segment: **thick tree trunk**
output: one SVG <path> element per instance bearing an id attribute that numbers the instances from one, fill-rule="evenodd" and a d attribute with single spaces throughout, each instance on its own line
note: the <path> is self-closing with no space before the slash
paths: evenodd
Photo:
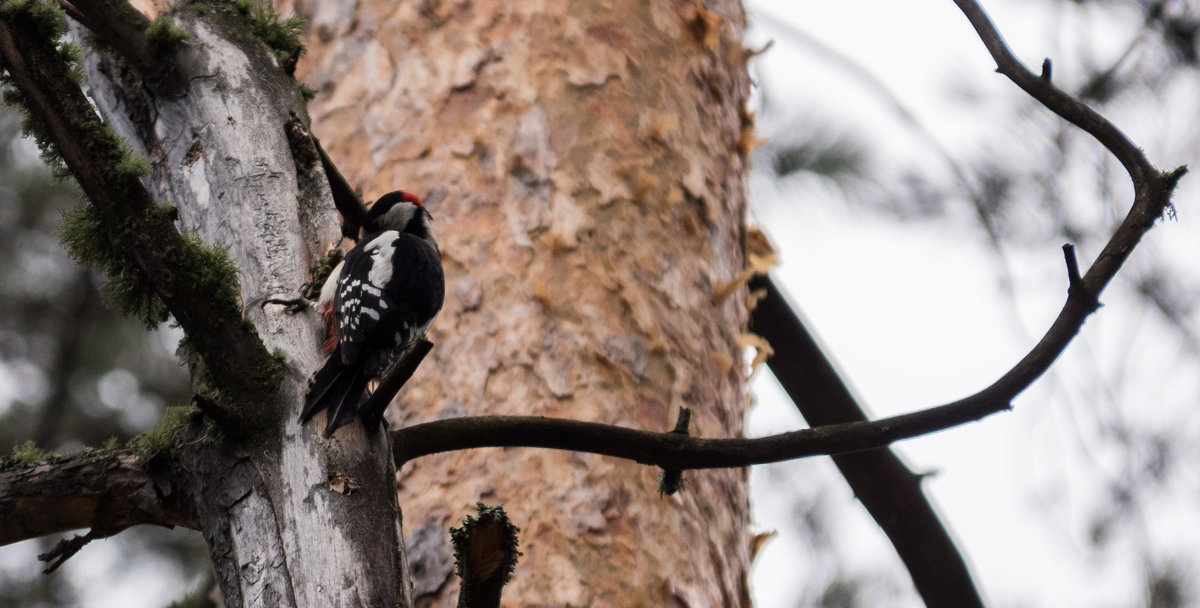
<path id="1" fill-rule="evenodd" d="M 327 440 L 319 438 L 319 426 L 300 427 L 296 421 L 307 377 L 319 363 L 320 328 L 314 314 L 290 315 L 283 306 L 263 304 L 269 297 L 295 297 L 324 248 L 339 241 L 338 222 L 330 204 L 329 188 L 314 151 L 303 135 L 304 103 L 295 80 L 286 75 L 267 47 L 252 34 L 249 17 L 235 12 L 231 5 L 186 5 L 172 18 L 190 34 L 177 59 L 185 90 L 170 92 L 142 87 L 113 53 L 88 53 L 89 90 L 111 126 L 151 163 L 154 171 L 147 184 L 158 201 L 178 207 L 180 229 L 226 249 L 239 268 L 238 280 L 247 320 L 253 322 L 266 346 L 284 356 L 285 368 L 278 416 L 271 416 L 273 404 L 237 403 L 235 407 L 261 412 L 267 426 L 240 440 L 194 426 L 180 448 L 173 484 L 195 498 L 195 508 L 213 556 L 227 606 L 393 606 L 407 591 L 389 443 L 385 432 L 366 439 L 357 424 Z"/>
<path id="2" fill-rule="evenodd" d="M 670 431 L 681 406 L 694 410 L 692 431 L 703 436 L 738 436 L 746 397 L 738 341 L 747 316 L 743 292 L 719 301 L 713 293 L 742 270 L 747 77 L 741 39 L 744 17 L 737 2 L 644 1 L 512 3 L 486 0 L 466 2 L 300 2 L 296 8 L 313 26 L 299 76 L 320 90 L 311 110 L 316 131 L 352 182 L 372 197 L 400 187 L 419 193 L 432 211 L 447 273 L 447 303 L 430 336 L 437 346 L 391 410 L 393 424 L 484 413 L 541 414 Z M 423 458 L 401 470 L 399 490 L 407 521 L 417 600 L 450 606 L 456 593 L 445 532 L 478 501 L 503 505 L 521 529 L 523 559 L 504 598 L 517 605 L 746 606 L 745 577 L 748 561 L 746 478 L 742 471 L 688 472 L 686 491 L 671 497 L 659 495 L 656 470 L 592 455 L 496 449 Z"/>

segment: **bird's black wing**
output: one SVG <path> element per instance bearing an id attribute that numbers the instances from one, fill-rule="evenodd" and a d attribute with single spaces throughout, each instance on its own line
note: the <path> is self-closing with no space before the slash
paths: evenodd
<path id="1" fill-rule="evenodd" d="M 367 375 L 374 375 L 390 356 L 406 348 L 428 325 L 416 326 L 414 320 L 431 318 L 441 306 L 444 294 L 444 287 L 438 254 L 427 242 L 410 234 L 393 231 L 386 231 L 366 237 L 346 255 L 334 303 L 335 310 L 343 311 L 336 316 L 339 349 L 344 364 L 365 364 Z"/>

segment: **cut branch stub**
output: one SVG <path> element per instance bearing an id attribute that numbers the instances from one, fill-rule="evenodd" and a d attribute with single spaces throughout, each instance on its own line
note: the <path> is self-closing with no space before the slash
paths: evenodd
<path id="1" fill-rule="evenodd" d="M 490 507 L 478 502 L 476 516 L 468 516 L 463 521 L 462 527 L 450 529 L 456 564 L 456 573 L 460 578 L 459 608 L 499 608 L 502 588 L 509 581 L 521 553 L 517 550 L 519 529 L 510 521 L 502 506 Z"/>
<path id="2" fill-rule="evenodd" d="M 684 484 L 683 471 L 679 469 L 664 468 L 660 477 L 659 488 L 660 494 L 667 495 L 672 495 L 680 491 L 684 488 Z M 689 434 L 689 427 L 691 415 L 691 410 L 682 406 L 675 427 L 671 432 L 677 434 L 685 436 Z"/>

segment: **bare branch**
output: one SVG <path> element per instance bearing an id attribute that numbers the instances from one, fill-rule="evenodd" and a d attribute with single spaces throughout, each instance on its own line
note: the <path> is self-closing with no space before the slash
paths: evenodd
<path id="1" fill-rule="evenodd" d="M 90 528 L 89 537 L 106 538 L 133 525 L 152 524 L 198 529 L 198 524 L 188 505 L 189 501 L 161 475 L 156 475 L 153 467 L 129 450 L 86 453 L 53 462 L 46 462 L 0 471 L 0 545 L 80 528 Z"/>
<path id="2" fill-rule="evenodd" d="M 1078 332 L 1084 321 L 1099 305 L 1099 296 L 1144 235 L 1170 206 L 1170 198 L 1175 186 L 1187 169 L 1183 167 L 1160 173 L 1149 161 L 1141 150 L 1110 122 L 1087 106 L 1032 72 L 1016 59 L 979 4 L 970 0 L 955 0 L 997 63 L 997 70 L 1056 114 L 1089 133 L 1115 156 L 1130 175 L 1135 191 L 1133 207 L 1084 276 L 1071 284 L 1066 304 L 1040 342 L 1012 369 L 991 386 L 971 398 L 977 404 L 1010 400 L 1027 387 L 1049 367 Z"/>
<path id="3" fill-rule="evenodd" d="M 153 84 L 166 84 L 173 89 L 181 84 L 174 68 L 173 62 L 157 53 L 148 40 L 147 31 L 151 23 L 149 19 L 125 0 L 58 0 L 59 4 L 70 17 L 85 27 L 101 42 L 114 50 Z"/>
<path id="4" fill-rule="evenodd" d="M 1008 408 L 1004 406 L 979 408 L 974 397 L 956 403 L 871 422 L 856 422 L 824 426 L 757 438 L 710 439 L 673 432 L 656 433 L 597 423 L 532 416 L 485 416 L 450 418 L 416 425 L 393 431 L 393 454 L 397 466 L 418 457 L 441 452 L 487 447 L 528 447 L 566 450 L 607 455 L 673 470 L 741 467 L 821 455 L 840 454 L 882 447 L 896 441 L 950 428 Z"/>
<path id="5" fill-rule="evenodd" d="M 1033 73 L 1016 58 L 979 3 L 972 0 L 954 0 L 974 28 L 987 49 L 997 64 L 997 72 L 1006 76 L 1024 91 L 1052 111 L 1090 134 L 1116 156 L 1134 181 L 1135 188 L 1141 183 L 1153 179 L 1157 172 L 1139 148 L 1109 121 L 1081 102 L 1053 85 L 1048 78 L 1044 79 Z"/>
<path id="6" fill-rule="evenodd" d="M 38 560 L 49 563 L 43 571 L 44 574 L 49 574 L 54 572 L 68 559 L 72 557 L 93 540 L 104 537 L 92 530 L 85 534 L 74 536 L 68 539 L 62 539 L 50 550 L 38 555 Z"/>
<path id="7" fill-rule="evenodd" d="M 58 0 L 58 3 L 71 18 L 83 25 L 102 42 L 118 51 L 132 64 L 140 68 L 153 66 L 154 59 L 147 50 L 145 42 L 145 31 L 151 22 L 146 16 L 124 0 Z"/>

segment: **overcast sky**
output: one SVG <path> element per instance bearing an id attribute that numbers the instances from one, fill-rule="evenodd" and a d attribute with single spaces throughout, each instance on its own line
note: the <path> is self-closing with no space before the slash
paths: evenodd
<path id="1" fill-rule="evenodd" d="M 1137 538 L 1118 538 L 1107 553 L 1089 549 L 1090 523 L 1104 480 L 1120 474 L 1124 455 L 1094 435 L 1096 424 L 1127 419 L 1183 421 L 1199 395 L 1194 358 L 1184 359 L 1135 299 L 1113 290 L 1052 374 L 1017 399 L 1014 410 L 971 425 L 903 443 L 896 449 L 915 472 L 935 472 L 925 486 L 967 557 L 987 599 L 995 606 L 1131 606 L 1143 601 L 1143 546 Z M 966 206 L 948 219 L 897 223 L 845 200 L 845 192 L 814 179 L 793 179 L 783 185 L 758 175 L 750 186 L 756 222 L 767 227 L 780 253 L 778 275 L 875 417 L 897 414 L 961 398 L 986 386 L 1008 370 L 1046 329 L 1065 298 L 1066 280 L 1059 239 L 1005 251 L 1015 288 L 1010 296 L 1001 290 L 998 262 Z M 910 129 L 880 91 L 781 26 L 781 20 L 868 70 L 949 151 L 975 150 L 996 137 L 1013 138 L 1013 154 L 1054 136 L 1010 120 L 1021 93 L 1001 75 L 962 15 L 951 1 L 772 2 L 757 0 L 747 5 L 754 27 L 747 46 L 776 42 L 753 66 L 769 105 L 759 126 L 763 136 L 778 137 L 785 125 L 779 105 L 786 101 L 817 124 L 844 125 L 871 143 L 872 158 L 887 172 L 900 166 L 920 166 L 936 177 L 949 172 L 927 141 Z M 818 499 L 837 508 L 828 541 L 858 575 L 889 571 L 905 588 L 877 590 L 871 605 L 920 606 L 893 552 L 826 458 L 754 472 L 759 528 L 787 531 L 797 510 L 779 486 L 791 483 L 802 506 Z M 1080 15 L 1051 2 L 1010 1 L 984 3 L 1019 58 L 1036 67 L 1044 56 L 1056 57 L 1055 78 L 1071 79 L 1063 48 L 1079 43 L 1063 34 Z M 829 571 L 805 539 L 780 535 L 760 555 L 754 578 L 755 598 L 761 608 L 797 606 L 799 587 Z M 1143 515 L 1147 542 L 1168 549 L 1187 571 L 1195 572 L 1200 526 L 1194 516 L 1195 474 L 1192 483 L 1155 496 Z M 805 426 L 764 368 L 754 386 L 760 403 L 749 419 L 752 434 L 767 434 Z M 1130 266 L 1155 256 L 1200 260 L 1200 233 L 1185 206 L 1178 221 L 1151 231 L 1149 247 Z M 1136 115 L 1119 125 L 1161 165 L 1171 166 L 1195 159 L 1155 157 L 1157 143 L 1163 141 L 1161 117 Z M 1090 22 L 1104 34 L 1087 41 L 1103 57 L 1107 43 L 1115 54 L 1140 23 L 1132 12 L 1130 18 Z M 1122 389 L 1110 411 L 1087 399 L 1099 376 Z M 1175 202 L 1194 200 L 1195 187 L 1185 182 Z M 966 87 L 981 93 L 969 105 L 957 94 Z M 1124 368 L 1130 377 L 1119 384 L 1107 373 Z M 1081 251 L 1081 264 L 1088 265 L 1095 251 Z"/>

